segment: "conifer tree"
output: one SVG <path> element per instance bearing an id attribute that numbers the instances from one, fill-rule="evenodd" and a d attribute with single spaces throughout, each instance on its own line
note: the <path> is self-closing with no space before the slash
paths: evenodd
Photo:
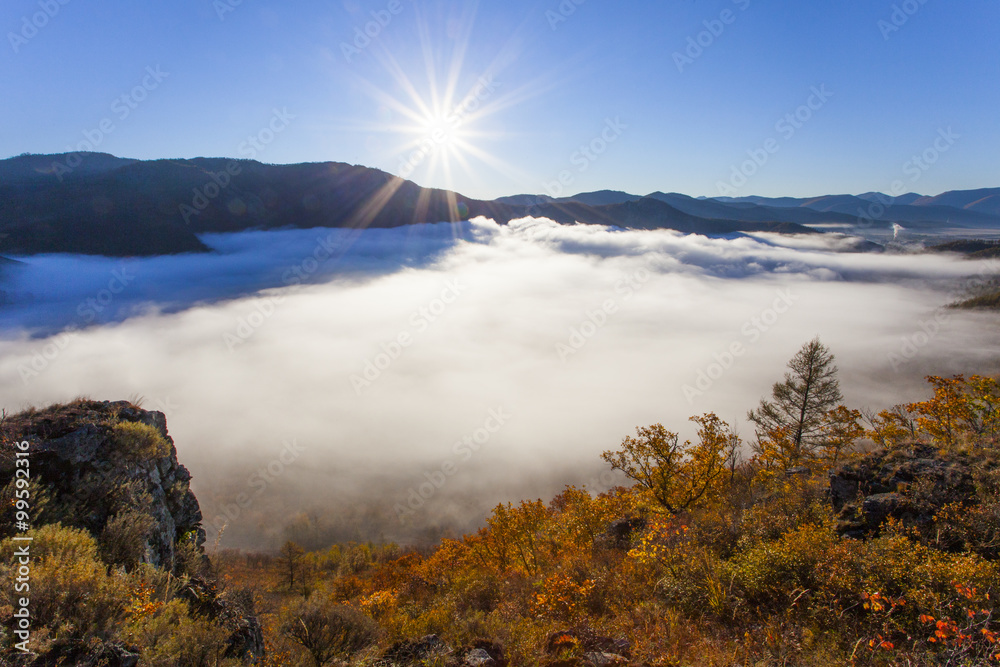
<path id="1" fill-rule="evenodd" d="M 762 399 L 758 408 L 747 413 L 748 419 L 756 424 L 758 443 L 776 439 L 776 435 L 788 445 L 787 461 L 794 465 L 813 453 L 821 445 L 824 434 L 824 415 L 838 405 L 842 399 L 834 356 L 818 337 L 804 345 L 788 363 L 789 371 L 785 373 L 783 381 L 775 383 L 772 389 L 772 400 Z"/>

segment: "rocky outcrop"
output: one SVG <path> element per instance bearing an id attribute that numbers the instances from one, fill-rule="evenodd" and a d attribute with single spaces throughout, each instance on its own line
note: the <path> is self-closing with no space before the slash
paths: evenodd
<path id="1" fill-rule="evenodd" d="M 508 663 L 505 657 L 503 648 L 499 643 L 481 639 L 477 639 L 470 646 L 464 646 L 454 650 L 452 654 L 446 661 L 446 667 L 507 667 Z"/>
<path id="2" fill-rule="evenodd" d="M 374 664 L 378 667 L 406 667 L 429 664 L 443 664 L 447 667 L 507 667 L 508 663 L 505 657 L 503 648 L 499 643 L 478 638 L 470 644 L 453 649 L 437 636 L 432 634 L 417 639 L 397 642 L 384 651 L 379 659 Z"/>
<path id="3" fill-rule="evenodd" d="M 546 640 L 545 653 L 549 655 L 555 655 L 568 650 L 582 650 L 586 661 L 596 664 L 627 664 L 631 651 L 631 644 L 627 639 L 602 636 L 587 627 L 577 627 L 550 633 Z"/>
<path id="4" fill-rule="evenodd" d="M 38 508 L 32 523 L 36 525 L 58 521 L 64 525 L 82 528 L 99 537 L 116 517 L 121 521 L 130 520 L 145 527 L 145 547 L 138 560 L 169 570 L 174 569 L 178 542 L 183 539 L 193 539 L 199 547 L 205 540 L 199 503 L 190 489 L 190 472 L 177 461 L 176 450 L 167 430 L 164 413 L 143 410 L 125 401 L 111 402 L 82 401 L 14 415 L 3 424 L 3 436 L 15 442 L 28 441 L 32 479 L 42 486 L 46 503 Z M 116 424 L 141 424 L 152 428 L 162 438 L 163 448 L 134 452 L 124 451 L 121 437 L 116 434 Z M 14 475 L 14 459 L 5 455 L 0 461 L 0 489 L 9 484 Z M 13 522 L 5 522 L 0 530 L 10 529 Z"/>
<path id="5" fill-rule="evenodd" d="M 945 506 L 951 504 L 971 505 L 977 503 L 977 490 L 974 474 L 976 466 L 967 454 L 943 454 L 933 447 L 915 445 L 909 448 L 874 453 L 830 472 L 830 497 L 834 510 L 838 512 L 838 533 L 855 538 L 875 537 L 885 522 L 890 518 L 910 527 L 920 527 L 932 523 L 936 514 Z"/>
<path id="6" fill-rule="evenodd" d="M 107 566 L 130 568 L 144 562 L 179 575 L 176 580 L 185 582 L 176 593 L 199 615 L 215 621 L 230 633 L 224 655 L 247 664 L 259 664 L 265 655 L 263 632 L 255 613 L 252 594 L 237 592 L 220 595 L 207 568 L 202 546 L 205 540 L 199 503 L 190 488 L 191 474 L 179 461 L 162 412 L 144 410 L 129 402 L 78 400 L 68 404 L 23 412 L 0 420 L 0 492 L 0 539 L 10 536 L 17 527 L 8 502 L 17 470 L 14 443 L 27 442 L 32 486 L 32 528 L 54 523 L 86 530 L 94 536 Z M 110 642 L 95 646 L 66 641 L 55 645 L 44 654 L 29 658 L 19 655 L 16 664 L 34 667 L 75 664 L 83 666 L 136 667 L 141 657 L 131 648 Z"/>
<path id="7" fill-rule="evenodd" d="M 442 640 L 437 635 L 431 634 L 416 640 L 396 642 L 386 650 L 375 664 L 381 667 L 403 667 L 421 664 L 425 661 L 440 658 L 451 652 L 451 648 Z"/>

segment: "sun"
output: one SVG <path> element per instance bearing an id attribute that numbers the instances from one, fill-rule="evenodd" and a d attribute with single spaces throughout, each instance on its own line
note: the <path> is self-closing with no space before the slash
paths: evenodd
<path id="1" fill-rule="evenodd" d="M 455 190 L 457 180 L 486 188 L 492 171 L 512 180 L 522 180 L 527 176 L 491 152 L 490 146 L 510 137 L 510 130 L 490 131 L 488 118 L 540 92 L 536 82 L 529 82 L 514 89 L 499 80 L 507 65 L 517 59 L 520 41 L 516 33 L 484 66 L 480 62 L 474 71 L 467 60 L 472 38 L 477 2 L 469 2 L 461 18 L 449 24 L 449 40 L 434 39 L 430 24 L 417 12 L 417 30 L 421 43 L 418 54 L 392 52 L 392 42 L 373 43 L 368 50 L 389 76 L 387 82 L 376 83 L 355 71 L 350 74 L 354 82 L 374 103 L 376 111 L 372 119 L 354 128 L 372 136 L 379 153 L 378 163 L 392 165 L 388 170 L 404 180 L 413 180 L 425 186 Z"/>

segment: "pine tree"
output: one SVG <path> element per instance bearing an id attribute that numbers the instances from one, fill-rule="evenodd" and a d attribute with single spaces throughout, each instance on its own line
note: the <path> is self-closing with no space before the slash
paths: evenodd
<path id="1" fill-rule="evenodd" d="M 824 415 L 838 405 L 842 399 L 836 374 L 838 370 L 834 362 L 835 358 L 828 348 L 816 338 L 804 345 L 788 363 L 789 372 L 785 373 L 783 381 L 775 383 L 772 390 L 772 400 L 762 399 L 757 410 L 751 410 L 747 416 L 756 426 L 758 442 L 779 439 L 788 443 L 787 462 L 795 465 L 805 456 L 812 455 L 823 440 Z"/>

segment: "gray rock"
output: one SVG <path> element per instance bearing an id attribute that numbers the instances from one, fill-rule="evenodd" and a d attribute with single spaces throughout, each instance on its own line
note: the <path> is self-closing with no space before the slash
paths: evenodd
<path id="1" fill-rule="evenodd" d="M 962 454 L 941 455 L 935 448 L 914 444 L 908 449 L 876 452 L 831 471 L 829 481 L 830 502 L 838 515 L 838 533 L 849 537 L 862 538 L 877 535 L 883 522 L 891 518 L 910 528 L 931 524 L 939 510 L 947 504 L 956 503 L 968 505 L 977 502 L 977 491 L 970 461 Z"/>
<path id="2" fill-rule="evenodd" d="M 594 667 L 612 667 L 616 665 L 628 665 L 628 660 L 621 655 L 604 652 L 586 652 L 584 656 L 585 661 Z"/>
<path id="3" fill-rule="evenodd" d="M 469 667 L 496 667 L 497 663 L 484 649 L 474 649 L 465 655 L 463 662 L 463 664 Z"/>

